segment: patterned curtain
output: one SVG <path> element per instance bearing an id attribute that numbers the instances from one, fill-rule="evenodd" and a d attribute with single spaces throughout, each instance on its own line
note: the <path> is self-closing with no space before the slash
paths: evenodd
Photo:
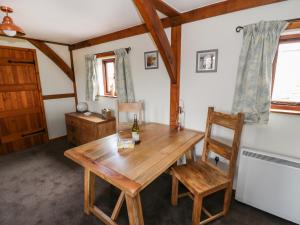
<path id="1" fill-rule="evenodd" d="M 97 57 L 94 55 L 87 55 L 86 57 L 85 55 L 86 69 L 86 100 L 89 101 L 95 101 L 97 96 L 99 92 L 99 71 L 97 61 Z"/>
<path id="2" fill-rule="evenodd" d="M 130 67 L 129 58 L 126 49 L 118 49 L 114 51 L 116 56 L 115 65 L 116 85 L 117 94 L 119 103 L 120 102 L 134 102 L 135 100 L 134 90 L 133 85 Z"/>
<path id="3" fill-rule="evenodd" d="M 240 56 L 235 92 L 232 111 L 235 113 L 240 112 L 245 112 L 245 121 L 248 123 L 268 123 L 269 117 L 269 112 L 271 101 L 272 69 L 272 64 L 275 56 L 279 41 L 280 35 L 285 29 L 287 27 L 288 23 L 284 21 L 260 21 L 262 22 L 245 26 L 243 30 L 243 44 Z"/>

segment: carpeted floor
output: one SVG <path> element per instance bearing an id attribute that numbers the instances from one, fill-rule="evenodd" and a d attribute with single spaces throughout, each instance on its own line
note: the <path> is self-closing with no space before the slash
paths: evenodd
<path id="1" fill-rule="evenodd" d="M 83 212 L 83 169 L 63 156 L 63 152 L 70 147 L 64 139 L 30 149 L 22 152 L 0 157 L 0 225 L 101 225 L 102 223 L 94 216 L 86 216 Z M 142 197 L 143 212 L 146 225 L 191 225 L 192 201 L 188 198 L 180 199 L 178 207 L 171 207 L 170 200 L 171 178 L 167 175 L 163 175 L 142 192 Z M 229 215 L 209 224 L 213 225 L 293 225 L 291 223 L 243 204 L 237 202 L 233 200 L 231 209 Z M 99 180 L 97 180 L 97 199 L 96 204 L 106 212 L 111 212 L 119 192 L 115 189 Z M 206 208 L 213 208 L 217 209 L 221 201 L 222 194 L 219 194 L 205 200 Z M 124 225 L 128 224 L 126 208 L 123 206 L 117 224 Z"/>

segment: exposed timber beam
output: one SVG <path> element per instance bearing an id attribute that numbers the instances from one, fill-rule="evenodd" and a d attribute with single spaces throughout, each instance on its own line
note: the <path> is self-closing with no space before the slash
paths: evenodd
<path id="1" fill-rule="evenodd" d="M 277 3 L 282 2 L 288 0 L 229 0 L 227 1 L 221 2 L 211 5 L 193 10 L 181 14 L 181 15 L 170 18 L 169 17 L 161 19 L 164 29 L 169 27 L 204 19 L 225 14 L 232 13 L 238 11 L 257 7 L 265 5 Z M 145 24 L 140 25 L 129 28 L 112 33 L 101 36 L 76 43 L 71 45 L 72 50 L 83 48 L 116 40 L 134 36 L 142 34 L 149 32 Z"/>
<path id="2" fill-rule="evenodd" d="M 163 1 L 161 0 L 152 0 L 153 4 L 158 11 L 159 11 L 165 15 L 169 17 L 172 17 L 180 15 L 180 13 L 175 9 Z"/>
<path id="3" fill-rule="evenodd" d="M 176 83 L 171 82 L 170 87 L 170 126 L 173 128 L 177 128 L 178 124 L 179 107 L 180 95 L 180 79 L 181 53 L 181 30 L 182 32 L 181 25 L 180 26 L 172 27 L 171 32 L 171 44 L 172 50 L 174 54 L 176 65 L 175 69 L 176 77 Z"/>
<path id="4" fill-rule="evenodd" d="M 30 39 L 28 41 L 37 48 L 41 51 L 55 63 L 73 82 L 74 80 L 74 74 L 72 68 L 69 67 L 60 56 L 59 56 L 47 45 L 44 42 Z"/>
<path id="5" fill-rule="evenodd" d="M 175 58 L 170 44 L 161 22 L 155 9 L 155 7 L 152 3 L 152 1 L 146 0 L 134 0 L 134 2 L 140 14 L 143 18 L 146 25 L 160 53 L 165 65 L 171 80 L 171 82 L 175 83 L 176 81 L 175 64 Z"/>
<path id="6" fill-rule="evenodd" d="M 76 99 L 76 94 L 74 93 L 68 93 L 64 94 L 57 94 L 49 95 L 45 95 L 41 96 L 43 97 L 43 100 L 60 99 L 63 98 L 68 98 L 75 97 Z"/>
<path id="7" fill-rule="evenodd" d="M 53 41 L 43 40 L 33 38 L 21 36 L 15 36 L 11 37 L 3 34 L 0 34 L 0 37 L 10 38 L 17 39 L 29 40 L 38 41 L 44 42 L 46 43 L 59 45 L 66 46 L 70 46 L 70 44 L 62 43 Z"/>
<path id="8" fill-rule="evenodd" d="M 180 14 L 180 16 L 175 16 L 177 17 L 172 18 L 172 25 L 174 26 L 183 24 L 212 17 L 218 16 L 234 12 L 252 8 L 261 6 L 280 2 L 287 1 L 288 0 L 232 0 L 228 0 L 221 2 L 217 3 L 200 8 L 196 9 Z"/>
<path id="9" fill-rule="evenodd" d="M 288 29 L 299 29 L 300 27 L 300 19 L 297 19 L 297 20 L 290 22 L 290 23 L 287 28 Z"/>
<path id="10" fill-rule="evenodd" d="M 78 104 L 77 88 L 76 83 L 75 74 L 74 63 L 73 56 L 73 52 L 74 51 L 70 50 L 70 46 L 69 48 L 70 58 L 71 63 L 71 67 L 73 74 L 74 79 L 73 80 L 73 86 L 75 97 L 75 106 L 79 105 Z"/>
<path id="11" fill-rule="evenodd" d="M 139 25 L 122 30 L 118 31 L 105 35 L 89 39 L 85 41 L 79 42 L 71 45 L 69 49 L 74 50 L 92 46 L 112 41 L 130 37 L 146 33 L 148 33 L 148 30 L 145 24 L 141 24 L 143 25 Z M 163 22 L 164 29 L 171 26 L 169 18 L 165 18 L 162 22 Z"/>

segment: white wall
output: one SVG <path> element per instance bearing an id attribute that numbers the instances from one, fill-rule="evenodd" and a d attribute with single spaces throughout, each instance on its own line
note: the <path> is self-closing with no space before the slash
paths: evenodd
<path id="1" fill-rule="evenodd" d="M 289 1 L 247 10 L 207 19 L 183 25 L 182 42 L 181 92 L 181 97 L 184 101 L 186 113 L 186 127 L 198 130 L 204 130 L 208 106 L 215 106 L 216 110 L 230 112 L 233 98 L 239 55 L 242 44 L 242 33 L 235 33 L 236 26 L 249 24 L 264 20 L 299 18 L 300 0 L 290 0 Z M 169 119 L 169 79 L 160 57 L 160 70 L 144 70 L 143 52 L 155 49 L 153 42 L 148 34 L 136 36 L 74 51 L 75 70 L 79 100 L 85 102 L 85 72 L 84 55 L 92 54 L 111 50 L 122 47 L 132 47 L 131 58 L 133 78 L 137 99 L 142 99 L 146 101 L 146 120 L 167 123 Z M 300 141 L 299 137 L 300 116 L 277 114 L 271 113 L 269 125 L 246 125 L 243 133 L 242 144 L 246 146 L 271 152 L 300 158 Z M 196 51 L 219 48 L 219 64 L 217 73 L 195 73 L 196 61 Z M 98 111 L 104 107 L 114 107 L 113 99 L 103 98 L 98 103 L 89 103 L 90 109 Z"/>
<path id="2" fill-rule="evenodd" d="M 230 112 L 233 97 L 239 53 L 242 45 L 242 33 L 235 33 L 235 27 L 264 20 L 299 18 L 300 0 L 290 0 L 284 2 L 207 19 L 183 25 L 182 41 L 181 96 L 185 103 L 186 117 L 186 127 L 204 131 L 207 109 L 210 104 L 218 110 Z M 74 51 L 74 58 L 75 70 L 79 101 L 85 101 L 85 68 L 84 55 L 108 51 L 119 48 L 126 47 L 132 47 L 130 54 L 134 86 L 137 100 L 144 100 L 146 104 L 146 120 L 168 124 L 169 118 L 169 78 L 160 57 L 160 68 L 156 70 L 144 70 L 144 52 L 154 50 L 155 46 L 152 40 L 148 34 L 136 36 L 95 46 Z M 244 130 L 242 144 L 246 146 L 284 155 L 300 158 L 300 139 L 298 138 L 300 121 L 300 116 L 271 113 L 269 125 L 246 125 Z M 73 89 L 72 83 L 66 75 L 50 60 L 37 49 L 39 68 L 43 95 L 53 94 L 72 93 Z M 64 113 L 75 110 L 74 98 L 44 101 L 48 128 L 50 138 L 54 138 L 65 134 Z M 217 73 L 199 74 L 195 73 L 196 51 L 214 48 L 219 48 L 219 64 Z M 105 107 L 115 108 L 115 99 L 103 97 L 97 103 L 89 102 L 90 111 L 99 111 Z M 30 48 L 36 48 L 29 43 L 23 40 L 0 37 L 0 45 Z M 69 53 L 67 47 L 50 44 L 48 45 L 70 65 Z M 169 36 L 170 30 L 166 29 Z"/>
<path id="3" fill-rule="evenodd" d="M 36 49 L 39 69 L 40 81 L 41 79 L 42 93 L 44 95 L 58 94 L 69 93 L 74 93 L 73 84 L 72 82 L 50 59 L 28 42 L 25 40 L 15 39 L 3 37 L 0 37 L 0 45 L 18 47 Z M 67 99 L 47 100 L 44 101 L 45 111 L 49 136 L 50 139 L 61 136 L 66 135 L 66 128 L 65 124 L 64 113 L 71 112 L 75 110 L 75 102 L 74 98 L 65 98 Z M 66 63 L 70 66 L 70 56 L 69 52 L 68 47 L 59 45 L 49 44 L 47 45 L 54 50 L 60 57 L 64 59 Z"/>
<path id="4" fill-rule="evenodd" d="M 300 1 L 295 0 L 285 2 L 276 4 L 243 11 L 191 23 L 187 24 L 183 26 L 182 48 L 181 89 L 181 98 L 184 100 L 186 109 L 186 126 L 195 129 L 204 130 L 208 106 L 214 106 L 218 110 L 230 112 L 232 104 L 234 92 L 240 50 L 242 45 L 242 33 L 236 33 L 235 28 L 239 25 L 244 25 L 257 22 L 261 20 L 270 20 L 299 18 Z M 243 134 L 242 145 L 271 152 L 300 158 L 300 139 L 298 138 L 300 129 L 300 116 L 279 114 L 271 113 L 270 120 L 268 125 L 246 125 Z M 213 48 L 219 48 L 219 61 L 217 73 L 195 73 L 196 63 L 195 55 L 197 50 L 215 49 Z"/>
<path id="5" fill-rule="evenodd" d="M 154 121 L 167 124 L 169 123 L 169 77 L 163 63 L 160 57 L 159 65 L 159 69 L 155 70 L 144 70 L 144 52 L 155 50 L 156 48 L 148 34 L 141 35 L 132 37 L 86 48 L 77 50 L 75 50 L 73 56 L 76 81 L 78 98 L 78 101 L 85 101 L 85 88 L 86 82 L 85 59 L 85 55 L 98 53 L 115 50 L 114 49 L 131 47 L 130 56 L 131 67 L 136 98 L 136 100 L 144 100 L 145 102 L 146 115 L 145 116 L 147 121 Z M 99 101 L 95 102 L 88 102 L 90 111 L 95 111 L 100 112 L 102 108 L 108 107 L 114 109 L 116 99 L 107 97 L 101 97 Z M 170 30 L 167 30 L 169 36 Z"/>

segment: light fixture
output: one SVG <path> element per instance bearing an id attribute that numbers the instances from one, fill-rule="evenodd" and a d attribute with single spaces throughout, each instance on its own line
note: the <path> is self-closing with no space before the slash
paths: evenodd
<path id="1" fill-rule="evenodd" d="M 12 13 L 13 11 L 13 9 L 7 6 L 1 6 L 0 9 L 2 11 L 7 14 L 5 15 L 2 22 L 0 25 L 0 32 L 8 36 L 12 36 L 10 37 L 17 36 L 21 36 L 25 35 L 24 31 L 21 28 L 14 24 L 12 18 L 8 16 L 8 13 Z"/>

